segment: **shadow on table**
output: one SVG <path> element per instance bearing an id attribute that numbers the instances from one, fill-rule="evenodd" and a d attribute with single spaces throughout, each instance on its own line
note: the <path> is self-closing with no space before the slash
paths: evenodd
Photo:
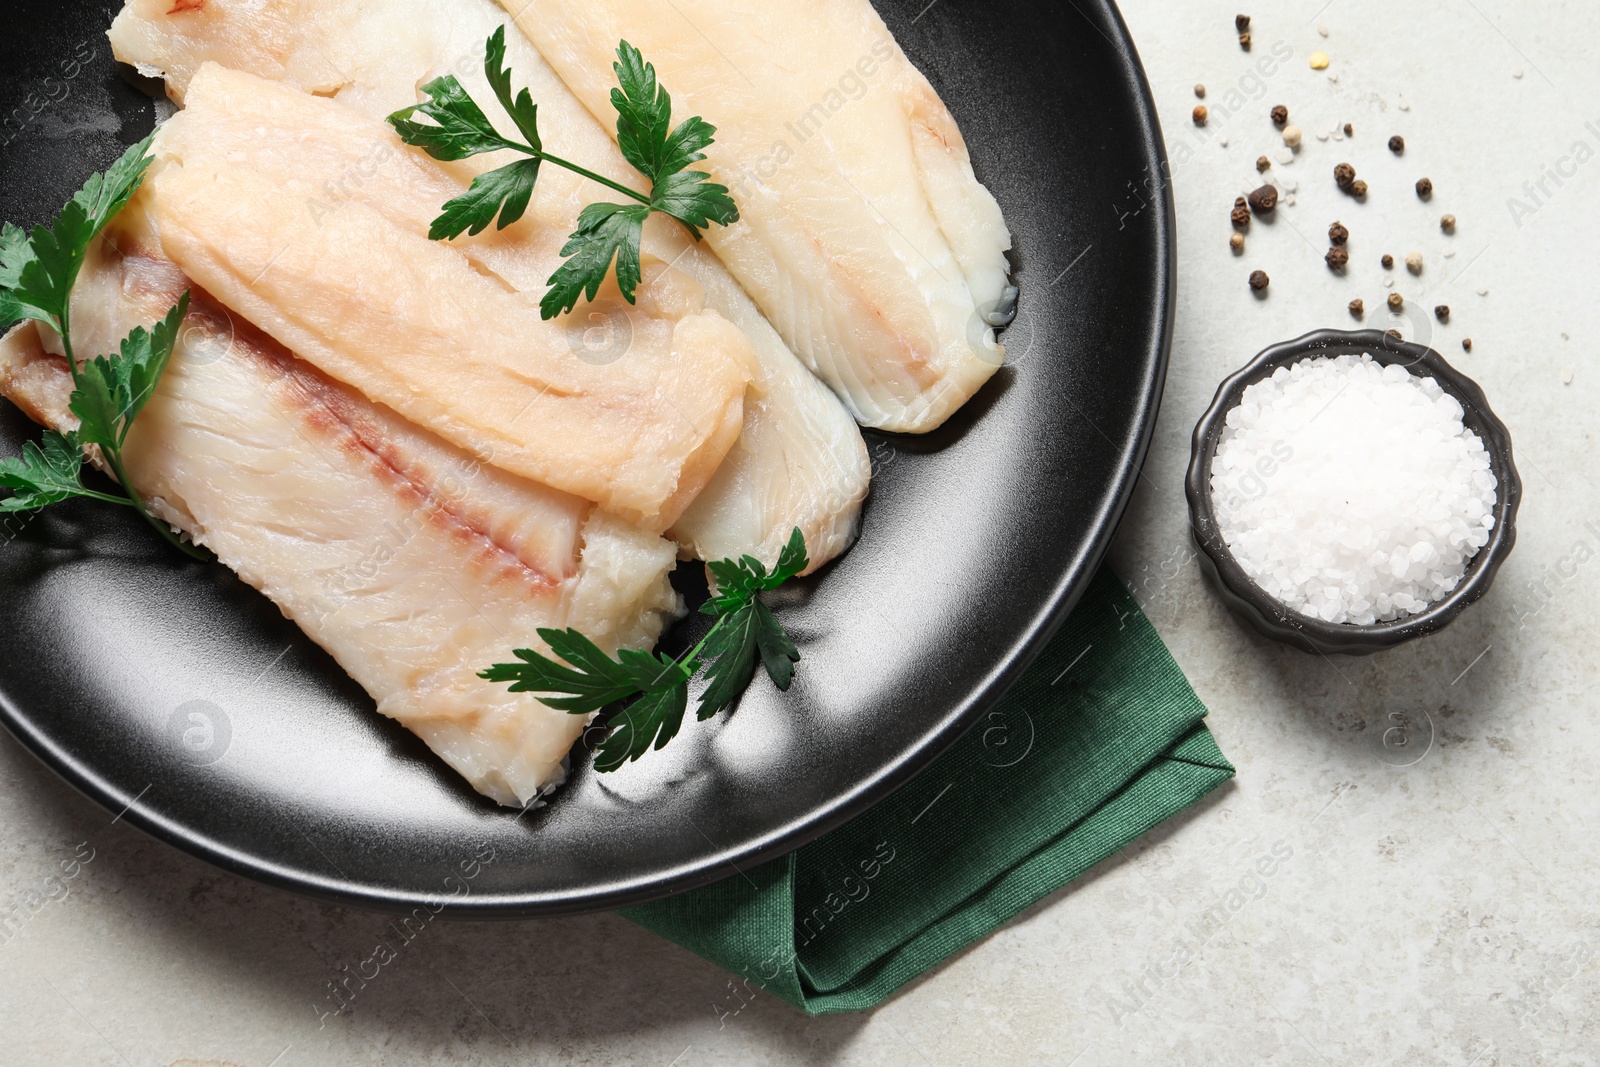
<path id="1" fill-rule="evenodd" d="M 1462 744 L 1491 731 L 1512 714 L 1515 681 L 1506 665 L 1520 625 L 1515 613 L 1505 608 L 1510 595 L 1494 590 L 1444 631 L 1368 657 L 1329 656 L 1297 650 L 1262 637 L 1231 615 L 1228 622 L 1249 634 L 1245 664 L 1260 670 L 1262 684 L 1277 690 L 1266 706 L 1295 709 L 1291 722 L 1318 735 L 1332 735 L 1349 746 L 1346 753 L 1353 771 L 1385 765 L 1399 770 L 1417 766 L 1451 744 Z"/>
<path id="2" fill-rule="evenodd" d="M 115 944 L 73 959 L 28 955 L 25 930 L 8 948 L 11 964 L 61 985 L 74 971 L 95 973 L 94 988 L 118 990 L 116 1004 L 100 1003 L 91 1013 L 111 1040 L 123 1029 L 204 1036 L 204 1049 L 172 1043 L 163 1062 L 189 1057 L 264 1062 L 285 1045 L 295 1050 L 281 1065 L 365 1061 L 355 1050 L 383 1050 L 386 1062 L 499 1063 L 514 1049 L 516 1062 L 568 1062 L 601 1052 L 607 1061 L 666 1063 L 689 1047 L 757 1061 L 779 1048 L 808 1060 L 829 1060 L 854 1038 L 867 1016 L 809 1018 L 770 996 L 758 995 L 739 1013 L 728 973 L 613 914 L 526 922 L 431 922 L 413 930 L 387 916 L 313 902 L 237 878 L 192 859 L 120 822 L 67 786 L 0 731 L 0 775 L 22 786 L 14 792 L 33 806 L 30 822 L 49 842 L 90 842 L 95 853 L 63 907 L 108 925 Z M 226 1004 L 252 1004 L 248 1012 L 228 1012 L 213 983 L 226 975 Z M 187 1004 L 182 1017 L 160 1025 L 176 998 Z M 246 1053 L 276 1042 L 266 1057 Z"/>

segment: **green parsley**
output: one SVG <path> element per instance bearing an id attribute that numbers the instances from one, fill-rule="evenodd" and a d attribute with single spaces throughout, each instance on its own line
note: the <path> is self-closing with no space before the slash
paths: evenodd
<path id="1" fill-rule="evenodd" d="M 711 222 L 726 226 L 738 221 L 739 212 L 726 187 L 712 182 L 708 173 L 689 169 L 713 142 L 715 127 L 695 116 L 673 128 L 670 97 L 637 49 L 622 40 L 614 68 L 620 85 L 610 96 L 618 115 L 617 140 L 623 155 L 652 184 L 649 196 L 546 152 L 537 129 L 537 109 L 527 88 L 514 94 L 505 60 L 505 29 L 501 26 L 486 42 L 485 74 L 497 98 L 525 140 L 504 138 L 453 75 L 445 75 L 422 86 L 424 101 L 388 116 L 402 140 L 448 162 L 488 152 L 510 150 L 531 156 L 476 177 L 466 194 L 447 202 L 430 229 L 430 239 L 453 239 L 464 232 L 477 235 L 493 223 L 501 230 L 521 219 L 528 206 L 543 162 L 571 170 L 630 198 L 635 204 L 590 204 L 580 214 L 577 228 L 560 252 L 567 259 L 546 283 L 551 287 L 541 302 L 542 317 L 548 320 L 574 309 L 581 295 L 592 302 L 615 261 L 619 291 L 632 304 L 640 278 L 640 248 L 643 224 L 656 211 L 677 219 L 698 242 Z"/>
<path id="2" fill-rule="evenodd" d="M 713 562 L 709 566 L 718 588 L 700 611 L 718 620 L 695 648 L 678 660 L 655 653 L 623 649 L 614 660 L 576 630 L 539 629 L 538 634 L 562 663 L 526 648 L 513 651 L 521 663 L 497 664 L 480 673 L 489 682 L 509 683 L 511 692 L 537 693 L 552 708 L 584 716 L 631 699 L 609 722 L 614 729 L 598 748 L 595 767 L 602 772 L 614 771 L 653 748 L 660 750 L 678 734 L 688 705 L 689 682 L 704 667 L 707 685 L 699 700 L 697 716 L 702 722 L 732 704 L 750 683 L 758 658 L 779 690 L 788 691 L 800 653 L 772 612 L 758 597 L 759 592 L 774 589 L 798 575 L 809 565 L 803 534 L 796 528 L 771 572 L 753 557 Z"/>
<path id="3" fill-rule="evenodd" d="M 151 162 L 148 138 L 128 150 L 106 173 L 93 175 L 64 207 L 50 227 L 38 226 L 30 233 L 8 223 L 0 228 L 0 332 L 29 319 L 43 324 L 60 335 L 74 386 L 68 406 L 81 423 L 75 431 L 47 431 L 40 444 L 26 443 L 22 456 L 0 460 L 0 485 L 13 491 L 0 500 L 0 513 L 33 510 L 68 499 L 86 498 L 133 507 L 171 543 L 197 558 L 200 554 L 180 540 L 169 526 L 152 515 L 125 475 L 122 451 L 132 423 L 149 400 L 172 355 L 190 302 L 186 292 L 165 319 L 150 329 L 135 328 L 122 343 L 118 353 L 79 362 L 73 347 L 69 299 L 92 243 L 138 190 Z M 90 489 L 81 482 L 85 446 L 95 446 L 126 495 L 119 496 Z"/>

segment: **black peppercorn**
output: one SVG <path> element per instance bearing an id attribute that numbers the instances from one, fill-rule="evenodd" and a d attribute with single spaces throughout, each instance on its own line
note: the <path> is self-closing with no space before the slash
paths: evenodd
<path id="1" fill-rule="evenodd" d="M 1330 268 L 1336 271 L 1342 271 L 1348 263 L 1349 257 L 1348 252 L 1343 248 L 1335 246 L 1329 249 L 1325 256 L 1325 261 Z"/>
<path id="2" fill-rule="evenodd" d="M 1245 14 L 1238 14 L 1235 18 L 1236 31 L 1242 33 L 1249 29 L 1251 19 L 1249 15 Z"/>
<path id="3" fill-rule="evenodd" d="M 1241 49 L 1247 52 L 1251 50 L 1252 39 L 1250 33 L 1241 33 L 1239 37 L 1239 42 Z"/>
<path id="4" fill-rule="evenodd" d="M 1394 154 L 1398 155 L 1404 153 L 1405 143 L 1403 137 L 1396 135 L 1390 138 L 1388 142 L 1388 147 Z"/>
<path id="5" fill-rule="evenodd" d="M 1232 224 L 1238 229 L 1243 230 L 1248 228 L 1251 218 L 1251 214 L 1245 198 L 1240 196 L 1236 200 L 1230 216 Z"/>
<path id="6" fill-rule="evenodd" d="M 1345 244 L 1349 237 L 1349 230 L 1337 221 L 1330 226 L 1328 233 L 1330 242 L 1334 245 L 1341 246 Z"/>
<path id="7" fill-rule="evenodd" d="M 1346 137 L 1353 136 L 1353 125 L 1348 122 L 1344 124 L 1343 131 Z"/>
<path id="8" fill-rule="evenodd" d="M 1417 194 L 1420 198 L 1427 199 L 1432 195 L 1433 189 L 1433 184 L 1429 178 L 1424 177 L 1418 180 L 1416 184 L 1416 190 Z"/>
<path id="9" fill-rule="evenodd" d="M 1469 337 L 1462 340 L 1462 347 L 1464 351 L 1470 352 L 1472 349 L 1472 341 Z"/>
<path id="10" fill-rule="evenodd" d="M 1450 308 L 1446 305 L 1439 305 L 1435 307 L 1434 312 L 1437 320 L 1442 323 L 1448 323 L 1450 316 Z"/>
<path id="11" fill-rule="evenodd" d="M 1404 305 L 1404 299 L 1402 295 L 1398 293 L 1391 293 L 1387 298 L 1388 307 L 1392 310 L 1399 311 Z"/>
<path id="12" fill-rule="evenodd" d="M 1359 319 L 1364 316 L 1364 303 L 1362 299 L 1357 298 L 1349 302 L 1348 307 L 1351 315 Z"/>
<path id="13" fill-rule="evenodd" d="M 1249 285 L 1252 290 L 1259 293 L 1267 288 L 1270 284 L 1270 280 L 1265 272 L 1260 270 L 1256 270 L 1251 273 L 1249 277 Z"/>
<path id="14" fill-rule="evenodd" d="M 1368 187 L 1366 181 L 1358 179 L 1352 183 L 1349 192 L 1358 199 L 1363 199 L 1367 196 Z"/>
<path id="15" fill-rule="evenodd" d="M 1271 161 L 1265 155 L 1257 157 L 1256 168 L 1258 172 L 1263 172 L 1271 167 Z"/>
<path id="16" fill-rule="evenodd" d="M 1272 107 L 1270 114 L 1271 119 L 1275 125 L 1281 128 L 1286 125 L 1288 118 L 1288 108 L 1284 105 L 1280 104 Z"/>
<path id="17" fill-rule="evenodd" d="M 1384 254 L 1381 259 L 1381 264 L 1384 269 L 1393 269 L 1394 263 L 1394 259 L 1392 255 L 1388 254 Z"/>
<path id="18" fill-rule="evenodd" d="M 1335 181 L 1339 188 L 1349 190 L 1356 179 L 1356 171 L 1349 163 L 1339 163 L 1334 170 Z"/>

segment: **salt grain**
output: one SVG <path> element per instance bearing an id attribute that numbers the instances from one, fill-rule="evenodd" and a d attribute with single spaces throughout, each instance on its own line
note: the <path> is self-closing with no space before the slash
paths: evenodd
<path id="1" fill-rule="evenodd" d="M 1249 387 L 1230 412 L 1213 462 L 1211 490 L 1219 527 L 1233 555 L 1250 578 L 1289 609 L 1333 623 L 1366 625 L 1416 614 L 1453 591 L 1494 527 L 1497 483 L 1481 440 L 1463 425 L 1461 405 L 1431 378 L 1415 377 L 1402 367 L 1381 365 L 1366 355 L 1302 360 Z"/>

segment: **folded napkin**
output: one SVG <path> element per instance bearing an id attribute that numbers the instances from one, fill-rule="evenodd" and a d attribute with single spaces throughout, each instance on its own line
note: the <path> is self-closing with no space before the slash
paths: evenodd
<path id="1" fill-rule="evenodd" d="M 917 778 L 859 817 L 791 854 L 709 886 L 622 912 L 626 917 L 731 971 L 736 979 L 722 1011 L 733 1014 L 760 988 L 813 1015 L 867 1009 L 1210 792 L 1235 773 L 1202 723 L 1206 710 L 1123 585 L 1103 568 L 1057 636 L 994 710 Z"/>

